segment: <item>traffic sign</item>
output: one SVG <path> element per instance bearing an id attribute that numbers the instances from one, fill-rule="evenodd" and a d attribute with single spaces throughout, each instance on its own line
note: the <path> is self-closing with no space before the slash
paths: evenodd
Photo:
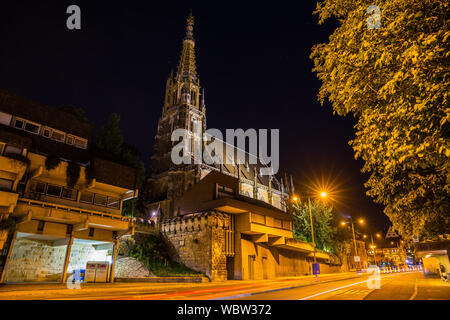
<path id="1" fill-rule="evenodd" d="M 320 267 L 319 263 L 314 263 L 312 264 L 313 270 L 313 274 L 316 275 L 320 274 Z"/>
<path id="2" fill-rule="evenodd" d="M 397 238 L 399 237 L 397 233 L 391 229 L 393 228 L 391 227 L 390 227 L 387 233 L 385 238 Z"/>
<path id="3" fill-rule="evenodd" d="M 360 256 L 354 256 L 354 261 L 356 262 L 360 262 Z"/>

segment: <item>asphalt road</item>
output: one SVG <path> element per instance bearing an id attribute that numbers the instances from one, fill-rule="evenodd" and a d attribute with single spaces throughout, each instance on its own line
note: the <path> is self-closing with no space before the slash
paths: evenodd
<path id="1" fill-rule="evenodd" d="M 228 297 L 232 299 L 255 300 L 450 300 L 450 283 L 445 283 L 436 278 L 427 278 L 420 272 L 407 273 L 381 274 L 380 284 L 379 288 L 369 288 L 367 284 L 367 278 L 363 279 L 351 279 L 335 281 L 327 283 L 322 283 L 312 286 L 308 286 L 286 290 L 241 296 Z"/>
<path id="2" fill-rule="evenodd" d="M 92 284 L 84 285 L 81 290 L 69 290 L 63 286 L 34 286 L 18 287 L 13 285 L 0 288 L 0 299 L 14 300 L 19 299 L 58 300 L 64 299 L 73 300 L 395 300 L 450 300 L 450 282 L 445 283 L 435 278 L 427 278 L 420 272 L 403 272 L 405 273 L 381 274 L 379 289 L 367 287 L 368 275 L 346 274 L 320 276 L 317 283 L 313 277 L 306 277 L 294 279 L 284 279 L 260 281 L 229 281 L 222 283 L 183 284 L 151 284 L 147 283 L 119 284 Z"/>

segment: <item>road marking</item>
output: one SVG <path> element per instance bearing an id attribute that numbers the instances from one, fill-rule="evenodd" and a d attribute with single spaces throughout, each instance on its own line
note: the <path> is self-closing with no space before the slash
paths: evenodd
<path id="1" fill-rule="evenodd" d="M 335 291 L 363 283 L 367 283 L 367 280 L 351 284 L 333 289 L 322 292 L 306 297 L 297 300 L 306 300 L 321 295 Z M 396 274 L 389 275 L 387 276 L 381 277 L 382 279 L 385 278 L 395 276 L 402 275 L 402 273 L 398 273 Z"/>
<path id="2" fill-rule="evenodd" d="M 413 295 L 408 299 L 410 300 L 414 300 L 418 293 L 418 283 L 417 279 L 415 279 L 415 283 Z"/>

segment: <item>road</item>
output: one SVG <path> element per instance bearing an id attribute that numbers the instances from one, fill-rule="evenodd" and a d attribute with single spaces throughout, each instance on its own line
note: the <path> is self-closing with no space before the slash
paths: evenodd
<path id="1" fill-rule="evenodd" d="M 397 273 L 384 275 L 380 275 L 380 289 L 369 289 L 367 285 L 367 278 L 361 279 L 354 279 L 335 281 L 331 283 L 323 283 L 312 286 L 303 287 L 275 292 L 269 292 L 244 296 L 228 297 L 232 299 L 257 300 L 450 300 L 450 284 L 442 282 L 438 279 L 434 279 L 425 278 L 421 272 L 416 272 L 412 273 Z"/>
<path id="2" fill-rule="evenodd" d="M 439 279 L 427 278 L 420 272 L 404 272 L 406 273 L 381 274 L 380 289 L 368 289 L 367 284 L 368 276 L 354 274 L 324 275 L 319 277 L 319 282 L 309 276 L 292 279 L 285 279 L 258 281 L 229 281 L 221 283 L 175 284 L 136 283 L 130 284 L 93 284 L 83 285 L 80 290 L 70 290 L 61 285 L 47 286 L 36 286 L 30 285 L 23 287 L 12 285 L 7 285 L 0 288 L 0 300 L 30 299 L 51 300 L 200 300 L 429 300 L 450 300 L 450 283 L 444 283 Z"/>

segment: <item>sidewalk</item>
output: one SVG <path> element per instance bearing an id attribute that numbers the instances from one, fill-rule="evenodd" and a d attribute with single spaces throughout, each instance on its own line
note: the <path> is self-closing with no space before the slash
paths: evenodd
<path id="1" fill-rule="evenodd" d="M 269 280 L 229 280 L 222 282 L 192 283 L 155 283 L 141 282 L 99 283 L 81 283 L 81 289 L 68 289 L 65 284 L 55 283 L 34 283 L 6 284 L 0 285 L 0 300 L 56 299 L 73 298 L 89 298 L 89 295 L 98 295 L 102 296 L 106 293 L 113 294 L 155 294 L 172 291 L 193 290 L 193 289 L 210 291 L 216 288 L 223 288 L 226 290 L 246 290 L 249 292 L 258 292 L 273 288 L 295 287 L 316 284 L 314 275 L 307 276 L 291 277 L 286 277 Z M 331 281 L 349 279 L 364 276 L 353 272 L 341 273 L 319 275 L 319 283 Z"/>

